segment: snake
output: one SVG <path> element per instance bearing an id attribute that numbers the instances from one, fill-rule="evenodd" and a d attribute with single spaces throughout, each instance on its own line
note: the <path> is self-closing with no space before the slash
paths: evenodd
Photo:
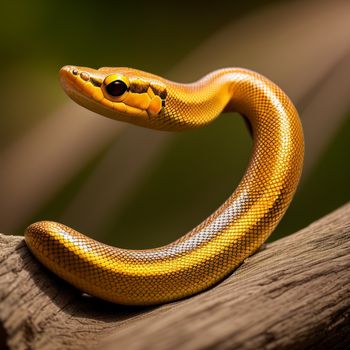
<path id="1" fill-rule="evenodd" d="M 105 67 L 97 69 L 78 66 L 63 66 L 60 71 L 61 85 L 68 96 L 82 106 L 109 118 L 160 131 L 181 131 L 202 127 L 213 121 L 223 112 L 237 112 L 248 121 L 253 141 L 252 152 L 247 168 L 238 185 L 224 203 L 206 219 L 192 230 L 171 243 L 157 248 L 138 250 L 116 248 L 97 241 L 63 224 L 51 221 L 39 221 L 28 226 L 24 234 L 26 244 L 37 259 L 51 271 L 74 286 L 83 293 L 114 303 L 128 305 L 154 305 L 170 302 L 188 297 L 213 287 L 237 269 L 245 260 L 259 249 L 274 230 L 286 211 L 294 195 L 301 176 L 304 154 L 304 141 L 302 125 L 295 106 L 281 88 L 264 76 L 249 69 L 237 68 L 222 68 L 211 72 L 193 83 L 177 83 L 156 75 L 135 69 L 122 67 Z"/>

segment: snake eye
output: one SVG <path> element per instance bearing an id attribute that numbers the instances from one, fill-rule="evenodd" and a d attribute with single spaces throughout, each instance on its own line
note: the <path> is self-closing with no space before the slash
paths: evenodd
<path id="1" fill-rule="evenodd" d="M 111 82 L 110 82 L 105 88 L 108 94 L 115 97 L 123 95 L 127 90 L 128 88 L 126 84 L 121 80 L 115 80 Z"/>

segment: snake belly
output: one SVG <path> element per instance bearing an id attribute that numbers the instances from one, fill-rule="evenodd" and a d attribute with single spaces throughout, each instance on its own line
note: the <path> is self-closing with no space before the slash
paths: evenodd
<path id="1" fill-rule="evenodd" d="M 61 71 L 62 85 L 69 96 L 81 105 L 108 117 L 154 129 L 177 131 L 203 126 L 215 119 L 221 112 L 230 111 L 238 112 L 248 119 L 251 127 L 254 144 L 251 159 L 243 178 L 234 192 L 212 215 L 191 231 L 172 243 L 155 249 L 139 250 L 122 249 L 103 244 L 62 224 L 44 220 L 33 224 L 26 229 L 25 240 L 32 253 L 49 269 L 84 292 L 111 302 L 130 305 L 145 305 L 165 303 L 192 295 L 211 287 L 229 274 L 260 247 L 274 229 L 284 214 L 291 201 L 300 178 L 303 161 L 304 147 L 302 127 L 296 110 L 291 101 L 281 89 L 265 77 L 252 71 L 238 68 L 230 68 L 214 71 L 196 82 L 189 84 L 175 83 L 158 76 L 129 68 L 103 68 L 96 70 L 84 67 L 66 66 Z"/>

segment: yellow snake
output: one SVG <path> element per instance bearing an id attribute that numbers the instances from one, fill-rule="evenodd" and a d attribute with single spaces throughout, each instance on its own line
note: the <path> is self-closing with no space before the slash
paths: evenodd
<path id="1" fill-rule="evenodd" d="M 164 303 L 192 295 L 212 286 L 230 273 L 263 244 L 281 219 L 293 197 L 301 174 L 304 150 L 302 127 L 296 110 L 291 101 L 281 89 L 265 77 L 252 71 L 238 68 L 218 69 L 196 82 L 189 84 L 176 83 L 155 75 L 128 68 L 101 68 L 97 70 L 83 67 L 65 66 L 60 71 L 61 82 L 66 93 L 79 104 L 91 110 L 111 118 L 154 129 L 174 131 L 196 128 L 208 124 L 224 111 L 237 111 L 247 118 L 250 124 L 254 142 L 253 153 L 247 170 L 237 188 L 221 207 L 197 227 L 171 244 L 156 249 L 140 250 L 120 249 L 100 243 L 60 223 L 45 221 L 32 224 L 26 229 L 25 236 L 26 243 L 35 256 L 49 269 L 84 292 L 115 303 L 134 305 L 144 305 Z"/>

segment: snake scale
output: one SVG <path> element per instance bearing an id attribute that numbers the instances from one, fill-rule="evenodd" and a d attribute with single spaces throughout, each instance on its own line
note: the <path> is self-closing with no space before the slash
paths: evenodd
<path id="1" fill-rule="evenodd" d="M 302 170 L 304 147 L 302 127 L 296 110 L 291 101 L 281 89 L 269 80 L 256 72 L 239 68 L 229 68 L 213 71 L 198 81 L 190 84 L 176 83 L 152 74 L 129 68 L 105 68 L 95 69 L 73 66 L 64 66 L 60 72 L 61 83 L 67 94 L 80 105 L 107 117 L 158 130 L 177 131 L 201 127 L 213 121 L 223 111 L 237 111 L 249 121 L 254 143 L 252 155 L 247 170 L 235 191 L 212 215 L 191 231 L 172 243 L 155 249 L 137 250 L 120 249 L 100 243 L 62 224 L 44 220 L 33 224 L 26 229 L 25 240 L 32 253 L 49 269 L 84 292 L 115 303 L 131 305 L 145 305 L 165 303 L 192 295 L 211 287 L 229 274 L 260 247 L 274 229 L 284 214 L 294 195 Z"/>

